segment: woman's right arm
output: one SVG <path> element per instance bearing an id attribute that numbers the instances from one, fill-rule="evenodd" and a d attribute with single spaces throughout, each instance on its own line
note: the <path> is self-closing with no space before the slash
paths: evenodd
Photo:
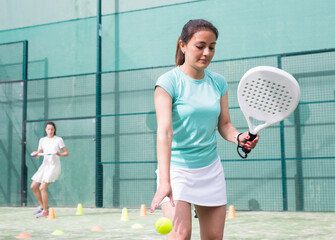
<path id="1" fill-rule="evenodd" d="M 157 121 L 157 155 L 159 175 L 159 186 L 153 199 L 151 204 L 150 211 L 152 212 L 158 207 L 160 203 L 165 197 L 169 197 L 172 206 L 174 206 L 172 195 L 172 191 L 170 183 L 170 169 L 171 147 L 173 134 L 172 123 L 172 99 L 170 95 L 162 88 L 158 86 L 155 90 L 154 97 L 156 113 Z"/>
<path id="2" fill-rule="evenodd" d="M 42 153 L 41 144 L 41 139 L 40 139 L 38 147 L 38 150 L 31 153 L 31 156 L 33 156 L 37 158 L 41 157 L 37 154 Z"/>

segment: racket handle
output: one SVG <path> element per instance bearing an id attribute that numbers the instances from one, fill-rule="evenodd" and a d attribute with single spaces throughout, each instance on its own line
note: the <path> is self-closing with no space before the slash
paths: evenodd
<path id="1" fill-rule="evenodd" d="M 249 136 L 250 138 L 246 141 L 253 141 L 257 136 L 257 134 L 255 135 L 249 132 Z M 252 151 L 247 149 L 246 149 L 244 145 L 242 148 L 242 149 L 244 153 L 249 153 Z"/>

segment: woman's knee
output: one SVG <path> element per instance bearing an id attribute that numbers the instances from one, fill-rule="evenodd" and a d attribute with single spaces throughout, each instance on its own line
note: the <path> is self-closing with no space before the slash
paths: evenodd
<path id="1" fill-rule="evenodd" d="M 47 188 L 49 184 L 41 184 L 39 188 L 40 191 L 42 192 L 46 192 Z"/>
<path id="2" fill-rule="evenodd" d="M 219 231 L 217 232 L 213 231 L 208 235 L 207 234 L 206 239 L 215 240 L 222 240 L 223 238 L 223 231 Z"/>
<path id="3" fill-rule="evenodd" d="M 34 191 L 38 190 L 39 184 L 35 182 L 33 182 L 30 186 L 31 190 Z"/>
<path id="4" fill-rule="evenodd" d="M 185 240 L 189 240 L 191 239 L 191 235 L 192 229 L 190 228 L 179 228 L 174 226 L 172 231 L 169 233 L 168 238 L 169 239 L 176 239 Z"/>

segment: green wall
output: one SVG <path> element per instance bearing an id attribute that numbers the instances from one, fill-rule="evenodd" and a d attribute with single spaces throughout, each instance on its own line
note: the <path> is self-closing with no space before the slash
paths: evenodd
<path id="1" fill-rule="evenodd" d="M 252 56 L 331 48 L 335 46 L 335 34 L 333 30 L 335 26 L 335 2 L 331 0 L 318 1 L 304 0 L 293 1 L 289 0 L 274 1 L 266 0 L 249 0 L 233 1 L 209 0 L 207 1 L 174 1 L 165 6 L 166 1 L 146 1 L 142 3 L 138 1 L 120 1 L 118 20 L 118 29 L 115 33 L 114 1 L 103 1 L 103 24 L 102 28 L 103 44 L 103 56 L 102 63 L 103 71 L 114 71 L 116 66 L 119 70 L 160 66 L 173 65 L 176 41 L 182 27 L 191 18 L 204 18 L 213 22 L 219 29 L 220 35 L 214 60 L 231 59 Z M 29 40 L 29 61 L 48 59 L 48 77 L 95 72 L 96 67 L 96 20 L 94 16 L 96 12 L 96 1 L 56 1 L 49 1 L 49 4 L 33 4 L 23 3 L 27 11 L 18 10 L 17 5 L 23 2 L 15 0 L 10 1 L 1 0 L 1 9 L 0 34 L 0 43 L 24 40 Z M 29 79 L 44 77 L 38 69 L 34 69 L 29 72 Z M 115 35 L 119 50 L 119 58 L 115 61 Z"/>

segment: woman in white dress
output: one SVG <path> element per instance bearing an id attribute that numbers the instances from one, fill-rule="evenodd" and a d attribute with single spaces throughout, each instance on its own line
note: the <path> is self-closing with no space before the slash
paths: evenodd
<path id="1" fill-rule="evenodd" d="M 34 194 L 40 205 L 34 213 L 37 218 L 44 217 L 48 217 L 48 196 L 47 189 L 50 184 L 58 179 L 61 169 L 60 157 L 68 156 L 69 154 L 61 137 L 56 136 L 56 125 L 52 122 L 48 122 L 45 129 L 47 136 L 40 139 L 39 141 L 38 150 L 31 153 L 31 156 L 40 157 L 39 153 L 44 153 L 49 155 L 44 155 L 44 159 L 42 164 L 32 178 L 33 181 L 31 185 L 31 188 Z M 62 153 L 59 151 L 62 150 Z"/>

